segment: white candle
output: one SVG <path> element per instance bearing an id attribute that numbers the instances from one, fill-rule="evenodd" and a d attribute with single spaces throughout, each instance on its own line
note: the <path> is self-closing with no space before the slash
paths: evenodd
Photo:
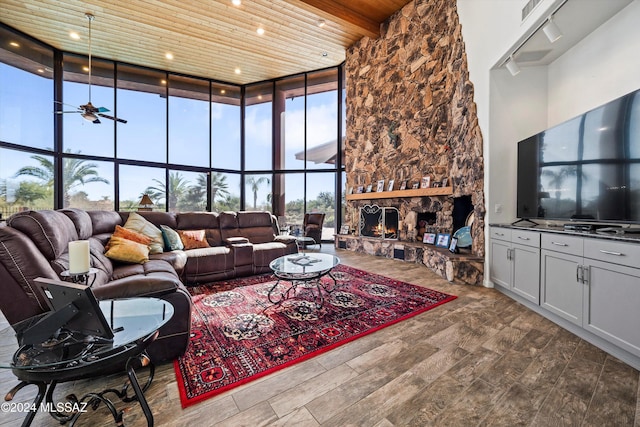
<path id="1" fill-rule="evenodd" d="M 70 241 L 68 249 L 69 253 L 69 272 L 72 274 L 87 273 L 90 268 L 90 249 L 88 240 Z"/>

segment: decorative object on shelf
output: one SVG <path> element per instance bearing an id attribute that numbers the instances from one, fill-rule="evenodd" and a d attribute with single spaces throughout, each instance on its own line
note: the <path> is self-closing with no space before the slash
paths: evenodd
<path id="1" fill-rule="evenodd" d="M 413 182 L 412 189 L 419 189 L 420 185 L 420 183 L 419 182 L 415 182 L 414 184 Z"/>
<path id="2" fill-rule="evenodd" d="M 449 180 L 446 176 L 445 179 L 444 177 L 441 183 L 442 187 L 447 187 L 448 185 Z"/>
<path id="3" fill-rule="evenodd" d="M 450 243 L 450 234 L 446 233 L 438 233 L 436 237 L 436 247 L 448 248 Z"/>
<path id="4" fill-rule="evenodd" d="M 400 187 L 400 190 L 405 190 L 407 187 L 407 180 L 403 180 Z"/>
<path id="5" fill-rule="evenodd" d="M 353 194 L 353 186 L 350 186 L 348 189 L 347 195 L 348 194 Z"/>
<path id="6" fill-rule="evenodd" d="M 68 246 L 69 258 L 69 270 L 70 274 L 79 274 L 88 273 L 90 268 L 90 248 L 88 240 L 78 240 L 69 242 Z"/>
<path id="7" fill-rule="evenodd" d="M 361 185 L 357 187 L 357 194 L 362 194 L 364 191 L 364 186 Z"/>
<path id="8" fill-rule="evenodd" d="M 394 183 L 394 179 L 390 179 L 388 183 L 388 186 L 387 191 L 393 191 Z"/>
<path id="9" fill-rule="evenodd" d="M 434 182 L 432 183 L 430 188 L 439 188 L 441 187 L 441 183 L 439 182 Z"/>
<path id="10" fill-rule="evenodd" d="M 153 202 L 150 198 L 148 194 L 144 194 L 141 199 L 138 205 L 138 211 L 152 211 L 153 209 L 154 204 Z"/>
<path id="11" fill-rule="evenodd" d="M 382 180 L 378 180 L 377 185 L 376 193 L 377 192 L 383 192 L 384 190 L 384 185 L 385 181 L 383 178 Z"/>
<path id="12" fill-rule="evenodd" d="M 459 251 L 457 246 L 458 240 L 457 238 L 453 237 L 449 246 L 449 251 L 453 253 L 458 253 Z"/>
<path id="13" fill-rule="evenodd" d="M 368 193 L 372 192 L 372 184 L 369 184 L 366 189 L 367 194 Z"/>
<path id="14" fill-rule="evenodd" d="M 350 226 L 348 225 L 342 225 L 340 229 L 339 234 L 344 235 L 348 235 L 350 232 Z"/>
<path id="15" fill-rule="evenodd" d="M 435 243 L 436 235 L 435 233 L 425 233 L 423 237 L 423 243 L 428 244 L 433 244 Z"/>
<path id="16" fill-rule="evenodd" d="M 453 236 L 457 241 L 457 247 L 462 248 L 467 248 L 472 246 L 472 240 L 470 232 L 470 226 L 464 226 L 459 229 L 455 232 Z"/>
<path id="17" fill-rule="evenodd" d="M 429 188 L 430 186 L 430 180 L 431 180 L 430 176 L 423 176 L 421 182 L 420 188 L 424 188 L 422 189 Z"/>

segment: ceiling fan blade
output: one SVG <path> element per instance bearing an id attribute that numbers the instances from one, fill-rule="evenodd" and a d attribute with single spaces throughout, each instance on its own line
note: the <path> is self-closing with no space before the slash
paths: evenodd
<path id="1" fill-rule="evenodd" d="M 103 113 L 105 112 L 109 112 L 110 110 L 104 107 L 98 107 L 97 110 L 97 112 Z"/>
<path id="2" fill-rule="evenodd" d="M 92 123 L 96 124 L 100 124 L 101 122 L 97 117 Z"/>
<path id="3" fill-rule="evenodd" d="M 76 111 L 54 111 L 55 114 L 72 113 L 82 113 L 82 111 L 78 111 L 80 110 Z"/>
<path id="4" fill-rule="evenodd" d="M 98 113 L 98 116 L 113 120 L 123 123 L 127 123 L 127 120 L 126 120 L 112 116 L 107 115 L 102 113 Z"/>

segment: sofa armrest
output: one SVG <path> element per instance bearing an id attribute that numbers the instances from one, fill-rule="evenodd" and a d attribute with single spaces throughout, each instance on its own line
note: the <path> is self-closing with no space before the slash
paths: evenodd
<path id="1" fill-rule="evenodd" d="M 225 239 L 224 238 L 224 242 L 229 246 L 238 245 L 249 243 L 249 239 L 245 237 L 230 237 Z"/>
<path id="2" fill-rule="evenodd" d="M 285 235 L 279 235 L 275 237 L 274 241 L 286 244 L 294 243 L 296 242 L 296 238 L 295 236 Z"/>

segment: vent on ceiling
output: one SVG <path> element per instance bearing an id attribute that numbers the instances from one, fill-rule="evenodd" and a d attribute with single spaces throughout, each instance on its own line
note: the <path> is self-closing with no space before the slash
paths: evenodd
<path id="1" fill-rule="evenodd" d="M 525 19 L 533 10 L 542 0 L 529 0 L 522 10 L 522 16 L 521 20 L 524 21 Z"/>

